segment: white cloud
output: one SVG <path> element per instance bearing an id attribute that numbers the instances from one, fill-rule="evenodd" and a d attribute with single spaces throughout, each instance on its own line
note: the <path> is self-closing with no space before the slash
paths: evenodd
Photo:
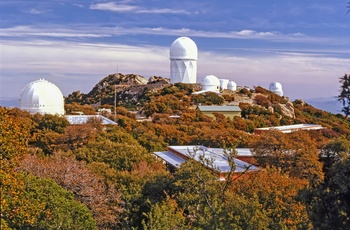
<path id="1" fill-rule="evenodd" d="M 312 43 L 322 43 L 343 44 L 347 44 L 349 41 L 343 41 L 338 38 L 313 37 L 300 33 L 285 34 L 275 31 L 262 31 L 260 32 L 252 30 L 228 31 L 213 31 L 195 30 L 187 28 L 175 29 L 160 27 L 133 27 L 129 28 L 123 27 L 111 27 L 74 25 L 69 28 L 54 25 L 48 26 L 19 26 L 8 28 L 0 28 L 0 37 L 17 37 L 21 39 L 25 39 L 28 37 L 43 37 L 66 38 L 98 38 L 132 34 L 133 35 L 153 35 L 176 36 L 188 36 L 195 37 L 216 38 L 239 39 L 252 39 L 265 40 L 275 42 L 289 42 Z"/>
<path id="2" fill-rule="evenodd" d="M 29 11 L 31 14 L 38 15 L 43 13 L 45 11 L 42 11 L 38 10 L 34 8 Z"/>
<path id="3" fill-rule="evenodd" d="M 0 97 L 17 97 L 24 86 L 28 83 L 39 78 L 44 78 L 58 85 L 65 95 L 77 90 L 87 93 L 100 80 L 109 74 L 117 72 L 141 74 L 146 77 L 157 75 L 165 77 L 169 77 L 169 47 L 149 46 L 134 46 L 118 44 L 100 44 L 65 42 L 54 42 L 35 40 L 36 41 L 18 42 L 6 41 L 2 42 L 1 63 L 2 73 L 0 77 L 1 86 Z M 313 55 L 305 53 L 279 52 L 274 51 L 270 52 L 264 51 L 264 55 L 254 55 L 260 50 L 255 50 L 248 55 L 242 56 L 237 53 L 233 54 L 224 54 L 217 52 L 211 52 L 201 49 L 199 53 L 198 68 L 198 83 L 206 75 L 213 74 L 219 77 L 233 80 L 239 85 L 245 85 L 249 86 L 260 85 L 266 88 L 271 81 L 278 81 L 282 83 L 286 95 L 292 98 L 309 98 L 333 96 L 338 94 L 338 78 L 349 70 L 350 59 L 333 57 L 328 55 Z"/>
<path id="4" fill-rule="evenodd" d="M 102 31 L 97 29 L 98 33 L 93 33 L 94 28 L 75 29 L 59 28 L 54 26 L 50 27 L 42 27 L 22 26 L 18 26 L 10 28 L 0 28 L 0 37 L 17 37 L 21 38 L 36 37 L 45 37 L 66 38 L 73 37 L 90 38 L 107 37 L 112 36 L 109 34 L 101 33 Z"/>
<path id="5" fill-rule="evenodd" d="M 103 3 L 99 3 L 90 5 L 90 9 L 94 10 L 98 10 L 111 11 L 119 13 L 135 13 L 156 14 L 188 14 L 191 13 L 187 11 L 182 9 L 159 8 L 151 9 L 144 8 L 132 5 L 124 4 L 123 2 L 118 4 L 119 3 L 111 2 L 107 2 Z"/>

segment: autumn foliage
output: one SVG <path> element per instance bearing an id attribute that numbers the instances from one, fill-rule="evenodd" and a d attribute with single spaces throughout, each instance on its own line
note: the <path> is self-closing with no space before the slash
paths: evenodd
<path id="1" fill-rule="evenodd" d="M 148 120 L 137 121 L 135 115 L 122 106 L 116 108 L 116 116 L 106 114 L 112 119 L 116 118 L 117 126 L 106 126 L 95 120 L 82 125 L 69 125 L 66 118 L 52 115 L 32 115 L 24 111 L 0 107 L 1 199 L 1 229 L 208 229 L 347 229 L 350 223 L 349 185 L 350 121 L 340 114 L 336 115 L 319 110 L 300 100 L 289 102 L 294 108 L 295 117 L 284 115 L 281 105 L 287 104 L 287 99 L 274 94 L 260 87 L 250 90 L 244 88 L 236 93 L 225 96 L 209 93 L 205 95 L 192 95 L 193 86 L 184 84 L 165 85 L 161 90 L 145 90 L 136 105 L 131 105 Z M 226 148 L 249 148 L 254 153 L 252 159 L 261 169 L 253 173 L 244 173 L 232 180 L 218 181 L 217 175 L 199 163 L 191 160 L 185 163 L 174 172 L 168 171 L 163 162 L 153 156 L 153 151 L 165 151 L 168 145 L 201 145 Z M 195 108 L 198 103 L 210 105 L 237 103 L 243 112 L 241 117 L 228 118 L 221 114 L 215 114 L 214 118 L 206 116 Z M 274 130 L 260 135 L 254 134 L 254 128 L 299 123 L 315 123 L 324 126 L 325 130 L 284 133 Z M 65 107 L 70 114 L 77 110 L 94 115 L 95 109 L 90 105 L 82 105 L 72 101 Z M 234 101 L 243 97 L 252 103 Z M 102 105 L 107 108 L 112 105 Z"/>

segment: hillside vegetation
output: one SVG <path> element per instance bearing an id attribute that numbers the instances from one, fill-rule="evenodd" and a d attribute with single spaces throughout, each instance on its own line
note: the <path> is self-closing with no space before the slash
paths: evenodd
<path id="1" fill-rule="evenodd" d="M 200 90 L 200 85 L 172 84 L 160 77 L 152 77 L 149 81 L 138 75 L 112 74 L 103 79 L 87 94 L 74 92 L 66 98 L 66 111 L 82 111 L 86 114 L 96 113 L 98 108 L 111 108 L 112 114 L 103 114 L 117 122 L 119 126 L 104 126 L 97 120 L 90 120 L 87 124 L 70 126 L 65 118 L 51 115 L 33 115 L 18 109 L 0 108 L 1 194 L 1 229 L 148 229 L 347 229 L 350 223 L 350 176 L 350 122 L 344 115 L 333 114 L 316 109 L 301 100 L 292 101 L 274 94 L 263 88 L 241 89 L 236 92 L 225 91 L 220 95 L 211 93 L 193 96 L 192 92 Z M 223 182 L 217 181 L 217 176 L 199 163 L 192 160 L 185 163 L 174 173 L 167 171 L 164 164 L 153 156 L 152 151 L 165 151 L 168 145 L 202 145 L 225 148 L 231 158 L 235 156 L 234 147 L 250 148 L 255 154 L 255 163 L 261 167 L 257 172 L 243 174 Z M 259 135 L 252 133 L 256 127 L 309 123 L 323 125 L 326 129 L 315 131 L 299 131 L 288 134 L 273 131 Z M 238 105 L 242 111 L 242 117 L 228 118 L 219 113 L 213 118 L 204 115 L 196 109 L 197 104 L 208 105 Z M 114 95 L 116 95 L 116 117 L 114 117 Z M 179 115 L 175 119 L 169 115 Z"/>

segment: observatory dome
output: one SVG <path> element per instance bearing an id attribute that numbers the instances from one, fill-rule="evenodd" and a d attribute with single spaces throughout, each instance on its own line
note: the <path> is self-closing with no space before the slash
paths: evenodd
<path id="1" fill-rule="evenodd" d="M 202 90 L 204 91 L 208 91 L 219 92 L 220 86 L 220 82 L 218 78 L 216 76 L 212 75 L 208 75 L 203 79 L 201 85 L 202 83 Z"/>
<path id="2" fill-rule="evenodd" d="M 23 90 L 20 96 L 19 103 L 21 109 L 26 110 L 33 114 L 35 113 L 48 114 L 53 114 L 64 115 L 64 100 L 63 95 L 59 88 L 54 84 L 43 79 L 42 79 L 31 82 L 27 85 Z"/>
<path id="3" fill-rule="evenodd" d="M 233 81 L 229 81 L 228 85 L 227 86 L 228 89 L 234 91 L 237 89 L 237 86 L 235 82 Z"/>
<path id="4" fill-rule="evenodd" d="M 171 44 L 170 49 L 170 59 L 188 59 L 197 60 L 198 58 L 198 51 L 197 46 L 193 40 L 187 37 L 179 37 Z"/>
<path id="5" fill-rule="evenodd" d="M 229 80 L 227 79 L 219 79 L 220 83 L 220 86 L 222 90 L 228 89 L 227 88 Z"/>
<path id="6" fill-rule="evenodd" d="M 278 82 L 272 82 L 271 84 L 270 82 L 269 89 L 270 91 L 275 93 L 276 94 L 280 96 L 284 96 L 283 95 L 282 85 Z"/>

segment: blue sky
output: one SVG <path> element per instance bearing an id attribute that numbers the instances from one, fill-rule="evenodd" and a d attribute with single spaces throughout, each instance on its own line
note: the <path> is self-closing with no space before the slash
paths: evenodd
<path id="1" fill-rule="evenodd" d="M 313 0 L 275 1 L 243 0 L 221 1 L 210 0 L 194 1 L 153 0 L 148 1 L 128 0 L 123 1 L 81 0 L 1 0 L 0 5 L 0 37 L 1 41 L 0 56 L 1 73 L 0 78 L 0 98 L 9 97 L 18 97 L 27 83 L 42 78 L 51 81 L 59 87 L 65 96 L 78 89 L 87 94 L 96 83 L 104 77 L 115 72 L 139 74 L 147 78 L 154 75 L 169 78 L 169 47 L 177 37 L 188 36 L 196 42 L 199 50 L 197 83 L 210 74 L 235 81 L 237 85 L 253 87 L 258 85 L 267 88 L 270 82 L 277 81 L 282 84 L 285 95 L 293 99 L 301 99 L 337 96 L 340 88 L 339 78 L 350 71 L 350 13 L 347 14 L 349 4 L 347 0 Z"/>

